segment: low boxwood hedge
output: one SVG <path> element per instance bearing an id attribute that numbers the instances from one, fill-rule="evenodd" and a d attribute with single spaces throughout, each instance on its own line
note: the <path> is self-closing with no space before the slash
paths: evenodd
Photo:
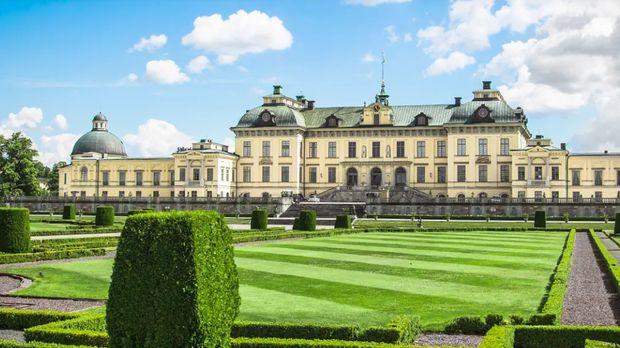
<path id="1" fill-rule="evenodd" d="M 384 343 L 334 340 L 315 340 L 293 339 L 271 338 L 236 338 L 232 340 L 232 348 L 271 348 L 275 347 L 284 348 L 388 348 L 403 347 L 416 348 L 416 346 L 398 345 Z"/>
<path id="2" fill-rule="evenodd" d="M 592 239 L 595 243 L 600 254 L 603 258 L 605 262 L 607 268 L 611 275 L 613 279 L 613 283 L 615 287 L 617 293 L 620 293 L 620 267 L 616 259 L 607 249 L 598 237 L 596 233 L 592 229 L 589 232 Z"/>
<path id="3" fill-rule="evenodd" d="M 61 321 L 76 318 L 80 316 L 80 313 L 70 312 L 42 311 L 37 310 L 0 309 L 0 329 L 20 330 L 53 322 Z"/>
<path id="4" fill-rule="evenodd" d="M 92 347 L 80 345 L 81 346 L 71 345 L 66 345 L 50 343 L 40 342 L 34 342 L 21 343 L 16 341 L 8 340 L 0 340 L 0 348 L 92 348 Z"/>
<path id="5" fill-rule="evenodd" d="M 620 344 L 616 343 L 606 342 L 587 339 L 586 338 L 585 344 L 585 348 L 620 348 Z"/>
<path id="6" fill-rule="evenodd" d="M 61 230 L 46 230 L 30 232 L 32 236 L 39 236 L 62 235 L 85 234 L 113 233 L 119 233 L 122 231 L 122 227 L 100 227 L 96 228 L 73 228 Z"/>
<path id="7" fill-rule="evenodd" d="M 266 230 L 268 225 L 268 213 L 267 209 L 257 209 L 253 211 L 252 210 L 251 225 L 251 229 L 256 230 Z"/>
<path id="8" fill-rule="evenodd" d="M 564 248 L 554 272 L 552 276 L 550 288 L 543 306 L 541 310 L 541 314 L 554 314 L 557 323 L 561 322 L 564 299 L 568 284 L 571 268 L 571 264 L 576 235 L 575 230 L 571 230 L 566 239 Z"/>
<path id="9" fill-rule="evenodd" d="M 63 208 L 62 219 L 65 220 L 74 220 L 75 218 L 75 205 L 65 205 Z"/>
<path id="10" fill-rule="evenodd" d="M 620 213 L 616 213 L 615 217 L 614 230 L 614 234 L 619 235 L 620 235 Z"/>
<path id="11" fill-rule="evenodd" d="M 605 327 L 583 326 L 519 326 L 515 328 L 514 342 L 516 347 L 539 348 L 559 347 L 566 348 L 583 348 L 587 339 L 616 343 L 620 343 L 620 327 Z"/>
<path id="12" fill-rule="evenodd" d="M 515 330 L 513 327 L 503 326 L 496 326 L 489 330 L 477 348 L 514 348 L 514 334 Z"/>
<path id="13" fill-rule="evenodd" d="M 85 257 L 105 255 L 107 251 L 103 248 L 92 248 L 88 249 L 74 249 L 44 252 L 26 253 L 4 254 L 0 254 L 0 264 L 4 264 L 28 262 L 48 260 L 55 260 L 71 258 Z"/>
<path id="14" fill-rule="evenodd" d="M 115 217 L 114 212 L 114 207 L 110 206 L 98 206 L 96 209 L 95 225 L 98 226 L 113 226 Z"/>
<path id="15" fill-rule="evenodd" d="M 23 253 L 31 251 L 30 226 L 29 217 L 29 210 L 25 208 L 0 208 L 0 252 L 15 253 Z"/>

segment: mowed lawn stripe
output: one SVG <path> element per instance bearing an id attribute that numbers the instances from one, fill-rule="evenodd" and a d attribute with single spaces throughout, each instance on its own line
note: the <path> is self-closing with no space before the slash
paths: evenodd
<path id="1" fill-rule="evenodd" d="M 517 267 L 510 269 L 489 266 L 471 265 L 437 262 L 421 261 L 410 262 L 412 261 L 406 258 L 396 257 L 389 257 L 367 253 L 342 253 L 336 252 L 322 248 L 314 248 L 310 249 L 281 247 L 279 242 L 278 244 L 273 244 L 254 246 L 247 246 L 235 249 L 235 253 L 241 256 L 240 251 L 250 251 L 284 255 L 296 255 L 310 257 L 327 260 L 338 260 L 385 266 L 394 266 L 418 270 L 438 273 L 449 272 L 455 272 L 486 276 L 494 276 L 521 279 L 543 279 L 547 280 L 549 277 L 549 270 L 541 270 L 537 271 L 527 270 L 522 270 Z"/>
<path id="2" fill-rule="evenodd" d="M 517 266 L 524 269 L 536 270 L 539 269 L 548 269 L 549 265 L 556 265 L 556 260 L 536 258 L 530 259 L 519 257 L 501 256 L 496 256 L 492 258 L 481 255 L 453 252 L 423 251 L 410 250 L 401 248 L 377 247 L 368 245 L 360 246 L 352 244 L 337 244 L 329 242 L 321 242 L 317 240 L 313 240 L 309 243 L 303 244 L 281 243 L 276 244 L 275 247 L 297 248 L 319 250 L 328 249 L 335 252 L 346 253 L 371 254 L 389 257 L 397 257 L 406 258 L 413 262 L 417 260 L 424 261 L 432 261 L 450 263 L 477 265 L 485 265 L 506 268 L 513 268 Z"/>
<path id="3" fill-rule="evenodd" d="M 442 291 L 438 288 L 437 295 L 428 296 L 417 294 L 412 294 L 389 290 L 328 281 L 309 277 L 303 277 L 250 270 L 240 267 L 239 274 L 242 283 L 261 288 L 279 291 L 291 294 L 326 300 L 347 305 L 353 305 L 373 311 L 386 313 L 386 321 L 398 315 L 408 314 L 420 316 L 424 324 L 443 322 L 450 318 L 465 314 L 471 315 L 492 313 L 512 314 L 530 314 L 535 312 L 537 304 L 527 300 L 517 301 L 511 306 L 505 306 L 497 304 L 481 303 L 467 301 L 473 296 L 463 296 L 459 300 L 441 296 Z M 305 308 L 307 304 L 302 302 L 289 308 L 289 312 L 295 312 L 298 307 Z M 328 311 L 319 316 L 321 318 L 332 315 L 332 311 Z M 269 320 L 275 322 L 282 322 L 277 316 Z M 357 322 L 366 322 L 365 317 L 360 317 Z"/>
<path id="4" fill-rule="evenodd" d="M 560 239 L 568 233 L 564 232 L 545 233 L 545 237 L 539 238 L 523 232 L 496 232 L 492 234 L 491 232 L 481 232 L 483 233 L 471 232 L 462 233 L 454 232 L 426 232 L 402 233 L 387 232 L 383 233 L 370 233 L 367 235 L 385 235 L 389 237 L 420 238 L 437 238 L 438 235 L 446 239 L 461 240 L 469 240 L 483 242 L 493 242 L 514 243 L 526 245 L 530 245 L 540 243 L 552 243 L 558 239 Z M 519 234 L 518 236 L 512 235 L 508 235 L 507 233 Z"/>
<path id="5" fill-rule="evenodd" d="M 524 279 L 512 278 L 508 276 L 481 274 L 447 271 L 437 272 L 426 269 L 420 269 L 390 265 L 345 261 L 340 258 L 332 258 L 328 259 L 319 257 L 272 253 L 264 250 L 254 251 L 237 250 L 235 253 L 239 257 L 292 263 L 304 265 L 311 265 L 346 270 L 361 271 L 409 278 L 451 282 L 468 285 L 475 285 L 487 287 L 504 287 L 508 289 L 520 290 L 523 287 L 538 287 L 545 280 L 547 276 L 546 272 L 541 272 L 539 279 Z"/>
<path id="6" fill-rule="evenodd" d="M 490 288 L 482 286 L 466 285 L 450 282 L 400 277 L 373 273 L 372 272 L 344 270 L 310 265 L 302 265 L 286 262 L 270 261 L 240 257 L 236 257 L 237 268 L 289 276 L 294 276 L 352 285 L 426 296 L 432 296 L 439 294 L 443 297 L 459 301 L 464 293 L 485 293 L 490 296 L 473 297 L 467 298 L 469 302 L 504 305 L 514 305 L 516 301 L 521 301 L 520 294 L 501 288 Z"/>

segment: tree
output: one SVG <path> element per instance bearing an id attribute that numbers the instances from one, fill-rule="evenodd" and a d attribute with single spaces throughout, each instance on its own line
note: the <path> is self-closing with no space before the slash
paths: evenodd
<path id="1" fill-rule="evenodd" d="M 16 132 L 9 137 L 0 136 L 0 196 L 34 196 L 40 194 L 41 190 L 38 178 L 39 171 L 34 159 L 38 154 L 37 150 L 33 148 L 32 141 L 20 132 Z"/>
<path id="2" fill-rule="evenodd" d="M 51 195 L 53 196 L 57 196 L 59 191 L 59 168 L 63 167 L 67 165 L 65 161 L 60 161 L 56 163 L 55 163 L 49 172 L 47 176 L 48 181 L 47 183 L 48 189 Z"/>

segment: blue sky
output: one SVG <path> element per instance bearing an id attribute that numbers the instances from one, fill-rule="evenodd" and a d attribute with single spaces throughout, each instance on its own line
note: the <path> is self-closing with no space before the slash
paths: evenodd
<path id="1" fill-rule="evenodd" d="M 207 138 L 222 142 L 231 142 L 229 127 L 234 126 L 245 110 L 256 106 L 275 83 L 282 84 L 287 95 L 304 94 L 319 106 L 359 105 L 372 100 L 380 85 L 380 55 L 386 53 L 386 81 L 392 104 L 451 103 L 455 95 L 469 99 L 485 78 L 499 85 L 512 107 L 523 106 L 530 120 L 529 127 L 533 134 L 544 134 L 577 150 L 617 149 L 620 145 L 610 124 L 615 118 L 605 110 L 618 99 L 616 71 L 620 34 L 617 25 L 618 8 L 614 1 L 599 1 L 597 6 L 584 6 L 581 1 L 550 0 L 543 4 L 530 0 L 495 1 L 485 0 L 423 1 L 419 0 L 219 1 L 0 1 L 0 132 L 24 131 L 37 145 L 43 161 L 48 163 L 67 158 L 75 138 L 89 130 L 92 116 L 100 111 L 108 116 L 111 130 L 125 141 L 130 156 L 164 155 L 194 139 Z M 563 46 L 585 36 L 600 46 L 583 48 Z M 584 126 L 584 118 L 603 125 Z M 193 22 L 199 17 L 208 18 L 201 26 Z M 187 64 L 203 55 L 192 69 Z"/>

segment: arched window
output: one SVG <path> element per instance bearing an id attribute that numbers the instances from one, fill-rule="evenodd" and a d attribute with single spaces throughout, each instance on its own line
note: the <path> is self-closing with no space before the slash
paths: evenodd
<path id="1" fill-rule="evenodd" d="M 482 193 L 479 193 L 478 197 L 481 198 L 486 198 L 488 197 L 486 193 L 484 192 L 480 192 Z"/>
<path id="2" fill-rule="evenodd" d="M 82 167 L 80 171 L 80 177 L 81 181 L 87 181 L 88 179 L 88 169 L 86 167 Z"/>
<path id="3" fill-rule="evenodd" d="M 463 194 L 459 194 L 457 197 L 458 201 L 464 201 L 465 199 L 465 195 Z"/>
<path id="4" fill-rule="evenodd" d="M 406 186 L 407 182 L 406 171 L 403 167 L 398 167 L 395 171 L 395 186 L 400 187 Z"/>
<path id="5" fill-rule="evenodd" d="M 376 187 L 381 186 L 382 184 L 382 170 L 376 167 L 371 170 L 371 186 Z"/>
<path id="6" fill-rule="evenodd" d="M 358 173 L 357 169 L 353 168 L 349 168 L 346 172 L 346 178 L 347 186 L 352 187 L 353 187 L 358 185 Z"/>

